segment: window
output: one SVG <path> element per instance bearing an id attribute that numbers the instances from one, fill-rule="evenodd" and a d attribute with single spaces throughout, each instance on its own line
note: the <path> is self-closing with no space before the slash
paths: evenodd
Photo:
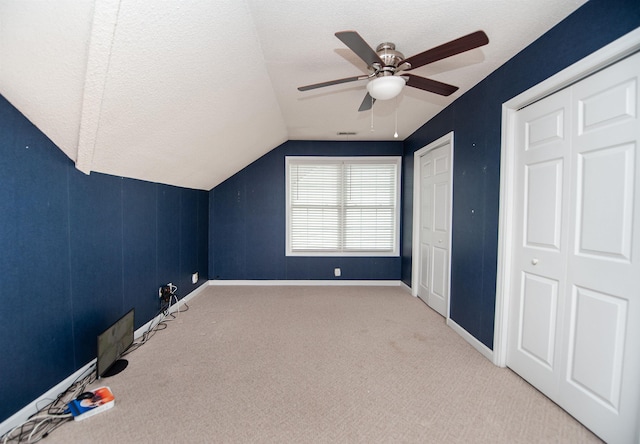
<path id="1" fill-rule="evenodd" d="M 400 156 L 386 157 L 286 157 L 287 229 L 287 256 L 399 256 L 399 212 Z"/>

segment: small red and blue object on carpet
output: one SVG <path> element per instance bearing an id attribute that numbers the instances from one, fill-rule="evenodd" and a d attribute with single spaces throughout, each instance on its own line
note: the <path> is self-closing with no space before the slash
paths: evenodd
<path id="1" fill-rule="evenodd" d="M 69 412 L 73 415 L 75 421 L 80 421 L 94 415 L 109 409 L 113 407 L 115 402 L 114 396 L 109 387 L 104 386 L 88 391 L 82 394 L 75 399 L 68 403 Z"/>

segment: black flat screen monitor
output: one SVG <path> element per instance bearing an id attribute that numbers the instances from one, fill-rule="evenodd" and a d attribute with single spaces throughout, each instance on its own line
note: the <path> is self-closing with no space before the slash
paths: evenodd
<path id="1" fill-rule="evenodd" d="M 128 360 L 120 359 L 123 353 L 132 345 L 134 337 L 134 310 L 133 308 L 97 337 L 97 361 L 96 372 L 98 378 L 112 376 L 124 370 L 128 364 Z"/>

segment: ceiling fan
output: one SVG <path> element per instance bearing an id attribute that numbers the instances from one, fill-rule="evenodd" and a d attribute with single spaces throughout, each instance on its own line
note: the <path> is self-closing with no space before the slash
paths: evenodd
<path id="1" fill-rule="evenodd" d="M 385 100 L 397 96 L 405 85 L 441 95 L 446 96 L 450 95 L 456 91 L 458 87 L 405 72 L 472 49 L 488 44 L 488 36 L 482 31 L 477 31 L 405 59 L 403 54 L 395 50 L 395 44 L 389 42 L 381 43 L 374 51 L 356 31 L 342 31 L 334 34 L 339 39 L 367 64 L 370 74 L 356 76 L 299 87 L 298 91 L 305 91 L 338 84 L 361 80 L 369 79 L 367 86 L 367 93 L 358 111 L 370 110 L 375 100 Z"/>

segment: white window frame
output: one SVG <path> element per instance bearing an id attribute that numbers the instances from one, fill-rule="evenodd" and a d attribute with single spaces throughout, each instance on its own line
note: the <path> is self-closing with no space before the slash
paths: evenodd
<path id="1" fill-rule="evenodd" d="M 402 156 L 285 156 L 285 178 L 286 200 L 286 256 L 308 256 L 315 257 L 319 256 L 332 257 L 399 257 L 400 253 L 400 205 L 402 162 Z M 337 250 L 327 251 L 292 251 L 291 240 L 291 219 L 290 168 L 291 164 L 303 162 L 308 163 L 348 163 L 367 164 L 380 163 L 395 164 L 396 168 L 395 202 L 394 221 L 393 247 L 392 251 L 341 251 Z"/>

